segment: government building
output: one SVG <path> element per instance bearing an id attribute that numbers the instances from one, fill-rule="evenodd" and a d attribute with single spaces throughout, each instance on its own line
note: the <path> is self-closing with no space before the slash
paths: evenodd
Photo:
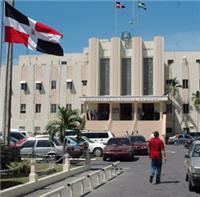
<path id="1" fill-rule="evenodd" d="M 11 128 L 17 128 L 34 133 L 41 133 L 45 132 L 45 127 L 49 121 L 55 119 L 58 105 L 73 109 L 79 109 L 80 113 L 85 117 L 86 121 L 85 129 L 102 131 L 107 130 L 111 131 L 117 136 L 135 133 L 142 134 L 148 138 L 153 131 L 157 130 L 164 137 L 185 131 L 190 132 L 200 131 L 200 124 L 198 118 L 199 111 L 194 107 L 191 94 L 200 89 L 200 51 L 181 51 L 169 52 L 164 50 L 164 37 L 157 36 L 150 41 L 143 41 L 141 37 L 114 37 L 110 39 L 89 38 L 88 47 L 84 48 L 82 53 L 78 53 L 66 54 L 62 57 L 46 55 L 24 55 L 19 57 L 19 65 L 13 65 L 12 98 L 12 107 Z M 1 66 L 0 109 L 0 128 L 2 128 L 3 112 L 3 104 L 5 81 L 5 66 Z M 176 78 L 181 86 L 173 100 L 173 105 L 167 90 L 167 85 L 170 80 Z"/>

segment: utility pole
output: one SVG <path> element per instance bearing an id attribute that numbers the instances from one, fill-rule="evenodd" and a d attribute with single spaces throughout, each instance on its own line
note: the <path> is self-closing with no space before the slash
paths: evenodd
<path id="1" fill-rule="evenodd" d="M 9 43 L 8 42 L 7 53 L 6 67 L 5 86 L 4 104 L 3 119 L 3 125 L 2 129 L 3 141 L 6 145 L 9 145 L 10 141 L 10 134 L 11 116 L 11 106 L 12 88 L 12 79 L 13 61 L 13 44 Z M 14 3 L 14 0 L 10 0 L 9 2 L 13 7 Z"/>

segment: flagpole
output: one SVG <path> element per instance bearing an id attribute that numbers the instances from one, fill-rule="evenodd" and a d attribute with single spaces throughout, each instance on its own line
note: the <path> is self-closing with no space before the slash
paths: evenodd
<path id="1" fill-rule="evenodd" d="M 2 6 L 1 4 L 2 8 L 2 12 L 1 21 L 1 39 L 0 43 L 1 41 L 0 45 L 1 43 L 0 50 L 0 66 L 2 69 L 1 65 L 2 67 L 2 58 L 3 44 L 3 26 L 4 22 L 3 24 L 4 10 L 4 0 L 2 2 Z M 1 68 L 0 70 L 0 82 L 1 80 Z"/>
<path id="2" fill-rule="evenodd" d="M 115 2 L 115 6 L 114 4 L 115 10 L 115 25 L 114 30 L 115 28 L 114 32 L 114 35 L 117 36 L 117 11 L 116 4 L 116 0 L 113 2 Z"/>
<path id="3" fill-rule="evenodd" d="M 7 145 L 9 145 L 10 141 L 10 134 L 11 116 L 11 106 L 12 88 L 12 79 L 13 59 L 13 45 L 12 43 L 8 43 L 7 54 L 6 72 L 5 81 L 5 88 L 4 103 L 3 120 L 2 132 L 3 138 L 3 142 Z M 10 5 L 14 6 L 14 0 L 10 0 Z"/>

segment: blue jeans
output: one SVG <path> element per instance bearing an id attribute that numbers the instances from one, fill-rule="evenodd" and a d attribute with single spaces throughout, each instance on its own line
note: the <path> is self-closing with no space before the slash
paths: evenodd
<path id="1" fill-rule="evenodd" d="M 162 165 L 162 159 L 160 158 L 161 159 L 158 158 L 154 158 L 156 159 L 152 159 L 151 162 L 151 171 L 150 176 L 154 177 L 155 173 L 156 175 L 156 182 L 160 182 L 161 171 Z"/>

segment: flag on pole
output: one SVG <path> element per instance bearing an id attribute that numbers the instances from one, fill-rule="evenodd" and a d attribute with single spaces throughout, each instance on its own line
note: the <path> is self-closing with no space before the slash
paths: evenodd
<path id="1" fill-rule="evenodd" d="M 148 9 L 146 7 L 146 4 L 140 1 L 138 1 L 138 8 L 143 8 L 144 10 Z"/>
<path id="2" fill-rule="evenodd" d="M 32 50 L 36 50 L 40 52 L 59 56 L 63 56 L 63 50 L 59 43 L 59 41 L 63 36 L 63 35 L 50 27 L 45 25 L 30 18 L 21 13 L 13 7 L 7 2 L 5 0 L 5 18 L 4 22 L 5 32 L 5 42 L 14 43 L 19 43 L 23 44 L 28 48 Z"/>
<path id="3" fill-rule="evenodd" d="M 122 4 L 118 1 L 116 1 L 116 8 L 125 8 L 125 5 Z"/>

